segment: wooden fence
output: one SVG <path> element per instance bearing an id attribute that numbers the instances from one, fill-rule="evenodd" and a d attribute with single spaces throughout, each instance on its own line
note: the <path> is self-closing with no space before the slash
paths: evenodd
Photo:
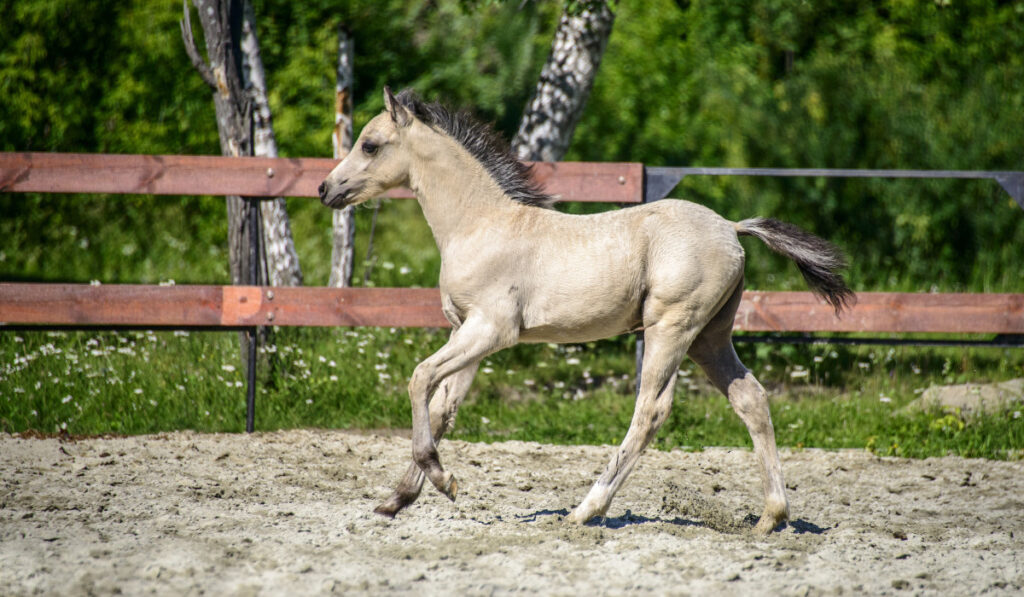
<path id="1" fill-rule="evenodd" d="M 57 327 L 114 327 L 250 329 L 256 326 L 339 326 L 446 327 L 437 289 L 375 288 L 280 288 L 245 286 L 170 286 L 0 283 L 0 330 L 28 326 Z M 337 162 L 331 159 L 233 158 L 228 157 L 26 153 L 0 153 L 0 192 L 84 193 L 317 197 L 316 188 Z M 1024 333 L 1024 294 L 968 294 L 858 293 L 858 304 L 841 318 L 808 292 L 745 292 L 736 321 L 736 330 L 752 332 L 827 332 L 989 334 L 1017 336 Z M 639 163 L 535 163 L 534 174 L 546 191 L 564 201 L 594 201 L 627 205 L 644 202 L 647 170 Z M 390 191 L 388 197 L 411 197 L 407 190 Z M 248 428 L 252 427 L 252 383 Z"/>

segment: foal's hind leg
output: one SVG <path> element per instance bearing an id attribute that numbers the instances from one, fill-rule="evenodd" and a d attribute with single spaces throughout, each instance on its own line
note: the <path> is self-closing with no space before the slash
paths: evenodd
<path id="1" fill-rule="evenodd" d="M 754 530 L 757 534 L 768 534 L 788 517 L 788 503 L 766 393 L 763 387 L 739 359 L 732 344 L 731 333 L 735 310 L 738 305 L 741 291 L 738 287 L 731 300 L 701 333 L 690 348 L 689 356 L 702 367 L 714 385 L 727 396 L 732 407 L 748 428 L 758 462 L 765 495 L 765 508 Z"/>
<path id="2" fill-rule="evenodd" d="M 664 321 L 645 329 L 645 346 L 639 392 L 630 428 L 621 445 L 582 503 L 569 515 L 568 520 L 582 524 L 596 516 L 604 516 L 612 499 L 635 465 L 641 453 L 653 438 L 657 431 L 668 417 L 672 405 L 674 384 L 679 365 L 693 336 L 693 331 Z"/>
<path id="3" fill-rule="evenodd" d="M 430 412 L 431 432 L 436 446 L 445 433 L 453 427 L 456 412 L 469 389 L 478 367 L 479 361 L 451 375 L 443 381 L 433 395 L 430 402 Z M 391 496 L 377 507 L 373 512 L 392 518 L 402 509 L 414 502 L 420 494 L 426 476 L 417 464 L 412 462 Z"/>

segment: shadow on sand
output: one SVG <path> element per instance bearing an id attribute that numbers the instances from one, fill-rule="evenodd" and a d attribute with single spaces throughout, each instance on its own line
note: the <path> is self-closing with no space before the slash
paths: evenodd
<path id="1" fill-rule="evenodd" d="M 749 514 L 742 520 L 724 529 L 720 521 L 708 522 L 676 516 L 672 518 L 656 517 L 651 517 L 635 514 L 628 510 L 622 515 L 615 517 L 599 517 L 587 522 L 585 526 L 606 528 L 615 530 L 632 526 L 653 523 L 659 523 L 675 525 L 681 527 L 691 527 L 706 528 L 717 531 L 731 533 L 747 531 L 753 528 L 759 518 L 753 514 Z M 801 519 L 784 522 L 775 530 L 779 531 L 789 528 L 795 534 L 805 534 L 822 535 L 829 529 Z M 541 520 L 545 517 L 555 516 L 562 520 L 569 515 L 569 510 L 564 508 L 555 510 L 547 509 L 539 510 L 529 514 L 519 515 L 515 517 L 524 522 L 536 522 Z"/>

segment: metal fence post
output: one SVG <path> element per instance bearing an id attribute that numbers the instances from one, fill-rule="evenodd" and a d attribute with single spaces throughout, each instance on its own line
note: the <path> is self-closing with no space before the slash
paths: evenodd
<path id="1" fill-rule="evenodd" d="M 258 335 L 258 327 L 253 326 L 246 330 L 248 349 L 247 372 L 246 407 L 246 432 L 251 434 L 254 430 L 255 412 L 256 369 Z M 253 285 L 259 285 L 260 232 L 259 228 L 260 216 L 258 199 L 250 197 L 245 199 L 248 207 L 248 221 L 250 247 L 249 266 L 249 283 Z"/>

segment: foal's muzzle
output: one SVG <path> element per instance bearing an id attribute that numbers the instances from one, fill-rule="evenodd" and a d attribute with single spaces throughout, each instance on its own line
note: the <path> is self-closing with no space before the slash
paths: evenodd
<path id="1" fill-rule="evenodd" d="M 352 189 L 346 189 L 345 186 L 347 179 L 339 184 L 329 186 L 327 180 L 323 181 L 318 188 L 318 192 L 322 204 L 328 207 L 339 209 L 344 208 L 347 204 L 347 200 L 352 193 Z"/>

